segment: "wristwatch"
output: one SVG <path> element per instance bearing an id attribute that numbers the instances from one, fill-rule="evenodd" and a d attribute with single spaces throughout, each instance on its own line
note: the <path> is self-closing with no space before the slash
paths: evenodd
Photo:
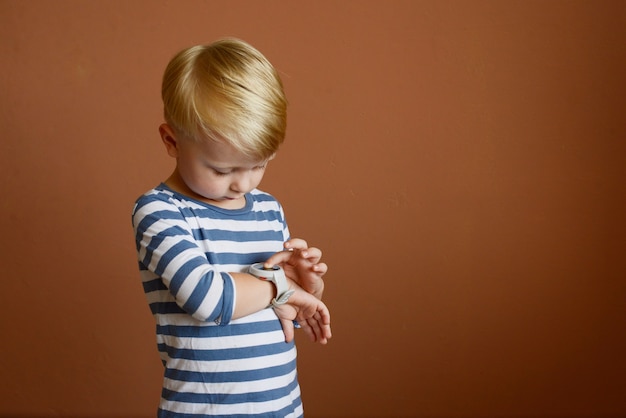
<path id="1" fill-rule="evenodd" d="M 249 267 L 248 272 L 252 275 L 262 280 L 272 282 L 276 287 L 276 297 L 272 299 L 271 304 L 267 307 L 276 307 L 285 304 L 289 298 L 295 291 L 290 289 L 285 275 L 283 269 L 279 266 L 274 266 L 270 268 L 265 268 L 263 263 L 255 263 Z"/>

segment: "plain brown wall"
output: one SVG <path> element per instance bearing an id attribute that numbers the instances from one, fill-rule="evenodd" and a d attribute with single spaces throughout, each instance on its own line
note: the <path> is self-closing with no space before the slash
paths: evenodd
<path id="1" fill-rule="evenodd" d="M 160 391 L 161 367 L 154 342 L 153 323 L 140 286 L 130 221 L 133 199 L 168 175 L 173 166 L 160 144 L 156 129 L 161 120 L 160 78 L 167 61 L 180 48 L 226 36 L 241 37 L 261 49 L 282 73 L 290 103 L 288 139 L 261 186 L 283 201 L 293 233 L 322 248 L 329 266 L 326 299 L 332 310 L 335 337 L 326 348 L 299 341 L 301 382 L 308 417 L 385 417 L 626 416 L 626 227 L 625 45 L 626 1 L 228 1 L 0 1 L 1 251 L 0 416 L 83 417 L 153 417 Z"/>

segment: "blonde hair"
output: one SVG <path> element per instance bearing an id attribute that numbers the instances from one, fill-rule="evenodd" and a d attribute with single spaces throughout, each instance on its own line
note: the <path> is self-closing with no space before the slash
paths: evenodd
<path id="1" fill-rule="evenodd" d="M 271 158 L 285 138 L 287 104 L 281 80 L 276 70 L 260 52 L 248 44 L 238 39 L 223 39 L 208 45 L 194 46 L 180 51 L 169 63 L 163 76 L 162 93 L 165 120 L 178 135 L 197 140 L 207 138 L 226 141 L 245 154 L 263 159 Z"/>

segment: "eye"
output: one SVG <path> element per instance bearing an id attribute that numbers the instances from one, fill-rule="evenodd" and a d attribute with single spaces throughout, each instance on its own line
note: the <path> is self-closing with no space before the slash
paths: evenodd
<path id="1" fill-rule="evenodd" d="M 226 176 L 230 174 L 229 172 L 222 172 L 215 169 L 213 169 L 214 174 L 219 177 Z"/>

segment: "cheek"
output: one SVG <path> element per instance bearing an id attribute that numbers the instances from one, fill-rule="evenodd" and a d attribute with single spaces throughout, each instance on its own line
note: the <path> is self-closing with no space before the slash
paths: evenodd
<path id="1" fill-rule="evenodd" d="M 218 190 L 221 186 L 221 179 L 215 177 L 208 170 L 196 167 L 193 167 L 181 172 L 181 175 L 188 186 L 198 192 L 201 190 Z"/>
<path id="2" fill-rule="evenodd" d="M 181 171 L 181 175 L 186 182 L 190 183 L 195 185 L 202 182 L 201 181 L 202 177 L 200 172 L 192 167 L 189 167 L 184 170 L 179 170 Z"/>
<path id="3" fill-rule="evenodd" d="M 254 183 L 255 187 L 259 185 L 260 184 L 265 173 L 264 171 L 261 171 L 253 177 L 254 179 Z"/>

